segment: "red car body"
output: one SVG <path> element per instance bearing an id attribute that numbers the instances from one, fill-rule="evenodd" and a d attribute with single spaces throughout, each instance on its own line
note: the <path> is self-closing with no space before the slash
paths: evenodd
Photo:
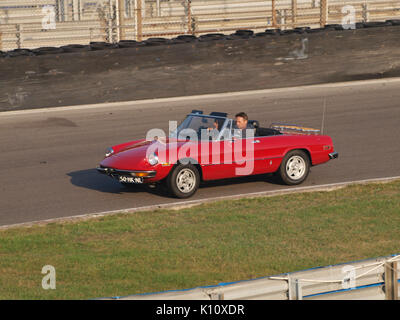
<path id="1" fill-rule="evenodd" d="M 318 134 L 317 130 L 297 126 L 279 125 L 274 125 L 270 128 L 259 128 L 257 120 L 252 122 L 256 125 L 254 137 L 234 139 L 220 136 L 216 139 L 199 139 L 195 141 L 180 138 L 177 133 L 175 137 L 137 140 L 113 146 L 98 168 L 98 171 L 117 179 L 123 183 L 153 183 L 165 181 L 175 196 L 182 198 L 191 196 L 196 190 L 200 181 L 213 180 L 243 176 L 240 170 L 250 163 L 252 168 L 251 172 L 244 175 L 252 175 L 278 172 L 285 183 L 292 185 L 302 183 L 308 175 L 309 167 L 325 163 L 332 159 L 337 158 L 338 154 L 335 150 L 330 136 Z M 231 132 L 234 122 L 222 113 L 213 113 L 205 115 L 198 111 L 193 111 L 185 120 L 193 130 L 199 130 L 199 126 L 192 123 L 209 125 L 210 121 L 220 122 L 227 133 Z M 156 148 L 155 144 L 163 148 L 163 152 L 155 152 L 152 158 L 157 158 L 157 164 L 155 159 L 149 160 L 149 147 Z M 251 147 L 251 153 L 246 154 L 246 145 Z M 183 187 L 185 181 L 191 188 Z M 182 148 L 193 153 L 181 152 Z M 183 128 L 178 127 L 177 132 Z"/>

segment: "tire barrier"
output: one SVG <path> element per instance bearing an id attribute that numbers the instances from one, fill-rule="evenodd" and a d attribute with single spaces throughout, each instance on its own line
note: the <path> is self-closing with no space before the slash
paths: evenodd
<path id="1" fill-rule="evenodd" d="M 8 52 L 7 54 L 9 57 L 26 56 L 33 56 L 35 55 L 33 51 L 29 49 L 15 49 L 13 50 Z"/>
<path id="2" fill-rule="evenodd" d="M 220 33 L 213 33 L 201 35 L 197 37 L 193 35 L 180 35 L 172 39 L 164 38 L 150 38 L 140 42 L 133 40 L 122 40 L 117 43 L 99 42 L 92 42 L 88 45 L 72 44 L 59 47 L 42 47 L 34 49 L 16 49 L 4 52 L 0 50 L 0 58 L 12 58 L 22 56 L 29 56 L 68 53 L 90 51 L 95 51 L 107 49 L 130 48 L 134 48 L 146 46 L 154 46 L 189 43 L 200 42 L 207 42 L 225 40 L 247 39 L 274 36 L 282 36 L 292 34 L 317 33 L 325 32 L 340 31 L 346 30 L 339 24 L 328 24 L 323 27 L 319 28 L 301 27 L 297 27 L 293 29 L 282 30 L 278 29 L 267 29 L 263 32 L 254 33 L 252 30 L 237 30 L 235 33 L 228 35 Z M 400 26 L 400 19 L 393 19 L 380 22 L 359 22 L 355 24 L 355 29 L 384 27 L 393 26 Z"/>

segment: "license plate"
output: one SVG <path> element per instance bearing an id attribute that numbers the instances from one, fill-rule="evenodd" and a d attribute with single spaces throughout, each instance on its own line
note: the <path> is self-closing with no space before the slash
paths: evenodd
<path id="1" fill-rule="evenodd" d="M 119 176 L 119 182 L 124 183 L 128 183 L 139 184 L 143 183 L 143 177 L 135 177 L 123 176 Z"/>

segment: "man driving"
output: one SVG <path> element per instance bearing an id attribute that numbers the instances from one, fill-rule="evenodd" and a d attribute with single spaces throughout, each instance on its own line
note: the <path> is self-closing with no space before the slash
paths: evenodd
<path id="1" fill-rule="evenodd" d="M 233 133 L 233 138 L 246 138 L 246 129 L 255 129 L 253 125 L 249 123 L 248 122 L 248 118 L 247 114 L 243 112 L 240 112 L 235 115 L 235 123 Z"/>

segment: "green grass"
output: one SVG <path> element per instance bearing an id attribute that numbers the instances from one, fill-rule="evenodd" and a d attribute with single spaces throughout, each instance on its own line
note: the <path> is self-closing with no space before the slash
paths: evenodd
<path id="1" fill-rule="evenodd" d="M 44 226 L 22 227 L 0 231 L 0 299 L 81 299 L 116 296 L 176 289 L 182 289 L 260 277 L 310 268 L 393 254 L 400 252 L 400 181 L 383 184 L 357 185 L 328 192 L 305 193 L 271 197 L 218 202 L 180 210 L 162 210 L 116 215 L 77 222 L 48 224 Z M 44 265 L 53 265 L 56 270 L 56 290 L 44 290 L 41 286 L 42 277 L 41 270 Z"/>

